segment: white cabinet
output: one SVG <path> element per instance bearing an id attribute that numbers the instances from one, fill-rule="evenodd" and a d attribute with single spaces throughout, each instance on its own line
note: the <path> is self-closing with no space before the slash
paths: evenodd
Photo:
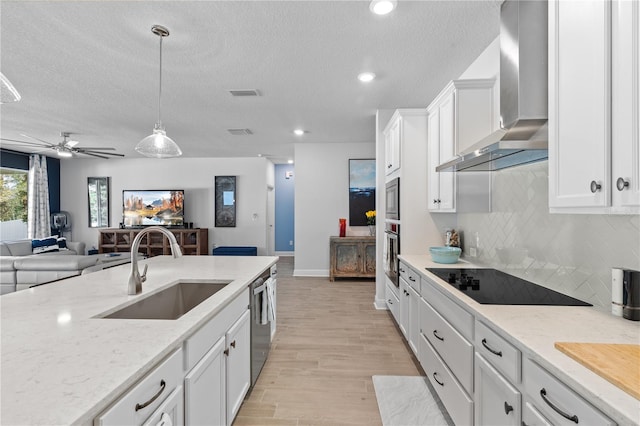
<path id="1" fill-rule="evenodd" d="M 387 176 L 391 175 L 398 171 L 400 167 L 401 156 L 402 122 L 402 116 L 395 116 L 389 123 L 384 131 L 385 141 L 385 159 L 386 165 L 385 170 Z"/>
<path id="2" fill-rule="evenodd" d="M 433 212 L 456 212 L 457 184 L 457 174 L 452 172 L 436 172 L 436 167 L 445 162 L 452 159 L 455 155 L 470 152 L 474 144 L 495 130 L 496 105 L 494 101 L 493 88 L 495 83 L 495 79 L 478 79 L 474 80 L 455 80 L 449 83 L 427 108 L 428 118 L 428 209 Z"/>
<path id="3" fill-rule="evenodd" d="M 628 213 L 639 212 L 640 198 L 638 135 L 639 110 L 638 63 L 638 2 L 615 1 L 616 16 L 612 16 L 612 2 L 605 0 L 594 0 L 586 2 L 553 1 L 549 6 L 549 205 L 552 213 Z M 617 179 L 621 177 L 621 191 L 616 188 Z"/>
<path id="4" fill-rule="evenodd" d="M 408 343 L 415 355 L 418 355 L 420 330 L 420 296 L 413 287 L 409 286 L 407 290 L 408 294 L 408 306 L 409 310 L 408 315 L 408 322 L 407 337 Z"/>
<path id="5" fill-rule="evenodd" d="M 565 425 L 583 424 L 588 425 L 614 425 L 615 423 L 552 375 L 528 358 L 523 361 L 523 377 L 524 389 L 531 402 L 552 424 Z"/>
<path id="6" fill-rule="evenodd" d="M 185 425 L 201 425 L 205 424 L 226 425 L 226 420 L 226 383 L 225 366 L 226 362 L 225 347 L 225 340 L 222 336 L 185 377 L 184 383 L 185 395 Z"/>
<path id="7" fill-rule="evenodd" d="M 385 293 L 387 306 L 391 313 L 396 323 L 399 323 L 399 318 L 400 303 L 398 295 L 396 293 L 398 290 L 393 289 L 390 284 L 387 284 Z"/>
<path id="8" fill-rule="evenodd" d="M 525 401 L 523 405 L 522 422 L 522 426 L 552 426 L 552 424 L 536 409 L 532 403 L 527 401 L 525 397 Z"/>
<path id="9" fill-rule="evenodd" d="M 156 411 L 142 426 L 168 426 L 167 418 L 168 418 L 173 426 L 182 426 L 184 423 L 184 395 L 182 386 L 178 386 L 167 398 Z"/>
<path id="10" fill-rule="evenodd" d="M 172 392 L 180 386 L 183 372 L 182 367 L 183 354 L 180 348 L 150 372 L 138 383 L 130 389 L 109 408 L 94 420 L 95 426 L 122 425 L 142 425 L 156 411 Z"/>
<path id="11" fill-rule="evenodd" d="M 623 210 L 640 206 L 640 4 L 636 1 L 617 0 L 613 2 L 612 27 L 612 89 L 613 93 L 612 102 L 612 205 Z"/>
<path id="12" fill-rule="evenodd" d="M 226 372 L 226 389 L 227 395 L 226 401 L 228 425 L 230 424 L 239 410 L 243 400 L 249 389 L 251 380 L 250 369 L 250 312 L 247 310 L 241 317 L 227 332 L 225 336 L 226 344 L 225 353 L 227 357 Z"/>
<path id="13" fill-rule="evenodd" d="M 520 426 L 521 422 L 521 393 L 512 385 L 480 355 L 476 353 L 475 360 L 475 396 L 474 400 L 475 404 L 475 424 L 479 426 L 499 426 L 503 425 L 516 426 Z"/>
<path id="14" fill-rule="evenodd" d="M 400 299 L 399 318 L 398 325 L 405 338 L 408 339 L 409 317 L 409 311 L 410 307 L 409 302 L 410 293 L 408 292 L 409 286 L 407 282 L 402 278 L 400 278 L 400 290 L 399 301 Z"/>

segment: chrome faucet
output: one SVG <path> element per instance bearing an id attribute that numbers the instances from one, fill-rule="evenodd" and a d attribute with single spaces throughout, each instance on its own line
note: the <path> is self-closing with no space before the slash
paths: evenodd
<path id="1" fill-rule="evenodd" d="M 165 228 L 160 226 L 150 226 L 140 231 L 133 240 L 131 247 L 131 271 L 128 282 L 128 295 L 135 295 L 142 292 L 142 282 L 146 281 L 147 264 L 144 265 L 144 269 L 141 276 L 138 266 L 137 253 L 143 236 L 151 232 L 159 232 L 165 235 L 169 239 L 171 252 L 174 258 L 178 258 L 182 256 L 181 248 L 178 244 L 174 234 L 169 231 Z"/>

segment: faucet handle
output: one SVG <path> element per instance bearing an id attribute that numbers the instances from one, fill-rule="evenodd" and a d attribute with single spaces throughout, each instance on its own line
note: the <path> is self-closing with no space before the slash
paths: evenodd
<path id="1" fill-rule="evenodd" d="M 141 282 L 145 282 L 146 280 L 146 275 L 148 267 L 148 264 L 145 264 L 144 267 L 143 271 L 140 277 Z"/>

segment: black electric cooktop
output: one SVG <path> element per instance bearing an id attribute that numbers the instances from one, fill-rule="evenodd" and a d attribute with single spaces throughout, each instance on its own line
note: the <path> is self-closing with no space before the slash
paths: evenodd
<path id="1" fill-rule="evenodd" d="M 508 305 L 593 306 L 590 304 L 522 279 L 494 269 L 468 269 L 446 268 L 425 268 L 430 272 L 434 274 L 457 289 L 481 304 Z"/>

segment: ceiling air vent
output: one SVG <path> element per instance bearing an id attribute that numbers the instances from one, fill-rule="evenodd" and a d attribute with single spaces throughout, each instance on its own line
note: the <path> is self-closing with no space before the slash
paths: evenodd
<path id="1" fill-rule="evenodd" d="M 228 132 L 232 135 L 238 136 L 245 135 L 252 135 L 253 133 L 250 129 L 246 128 L 239 128 L 235 129 L 227 129 Z"/>
<path id="2" fill-rule="evenodd" d="M 229 90 L 229 92 L 232 96 L 237 97 L 260 96 L 260 94 L 258 90 L 252 89 L 248 90 Z"/>

